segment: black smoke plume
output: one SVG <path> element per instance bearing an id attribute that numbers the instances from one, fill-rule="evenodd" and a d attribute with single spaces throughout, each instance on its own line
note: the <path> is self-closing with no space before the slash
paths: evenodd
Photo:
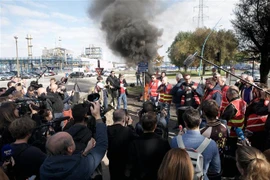
<path id="1" fill-rule="evenodd" d="M 150 61 L 154 59 L 157 55 L 157 51 L 158 47 L 157 43 L 158 39 L 162 34 L 162 30 L 157 28 L 149 22 L 149 18 L 151 15 L 151 10 L 153 10 L 153 0 L 93 0 L 89 10 L 90 17 L 101 22 L 101 29 L 105 32 L 107 45 L 114 53 L 123 57 L 128 61 L 132 61 L 135 63 L 142 61 Z"/>

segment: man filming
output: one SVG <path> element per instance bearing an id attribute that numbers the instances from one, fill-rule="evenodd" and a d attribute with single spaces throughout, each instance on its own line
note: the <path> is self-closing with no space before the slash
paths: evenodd
<path id="1" fill-rule="evenodd" d="M 40 169 L 41 179 L 64 179 L 68 180 L 81 179 L 90 179 L 94 171 L 101 161 L 107 149 L 108 143 L 107 134 L 107 130 L 106 126 L 102 121 L 100 114 L 100 106 L 98 102 L 91 102 L 90 108 L 92 115 L 96 120 L 96 144 L 94 140 L 95 139 L 91 139 L 82 153 L 74 154 L 76 147 L 71 135 L 65 132 L 61 132 L 56 134 L 52 136 L 47 140 L 46 145 L 47 152 L 49 156 L 44 162 Z"/>

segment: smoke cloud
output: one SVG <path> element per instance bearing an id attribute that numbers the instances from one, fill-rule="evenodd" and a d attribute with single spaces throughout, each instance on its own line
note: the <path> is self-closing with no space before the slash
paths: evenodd
<path id="1" fill-rule="evenodd" d="M 105 32 L 107 44 L 112 51 L 117 55 L 124 57 L 128 61 L 132 61 L 136 63 L 140 61 L 149 61 L 154 59 L 157 55 L 157 51 L 158 47 L 157 43 L 158 39 L 162 34 L 162 30 L 157 28 L 148 21 L 151 15 L 151 9 L 153 9 L 153 0 L 94 0 L 89 9 L 89 14 L 91 18 L 97 20 L 101 22 L 101 29 Z"/>

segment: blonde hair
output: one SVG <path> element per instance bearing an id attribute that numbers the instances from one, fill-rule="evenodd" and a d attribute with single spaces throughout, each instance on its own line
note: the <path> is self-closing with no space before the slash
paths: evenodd
<path id="1" fill-rule="evenodd" d="M 174 148 L 167 152 L 160 166 L 158 173 L 158 180 L 193 180 L 194 172 L 193 166 L 190 158 L 186 150 L 179 148 Z"/>
<path id="2" fill-rule="evenodd" d="M 269 180 L 270 174 L 270 165 L 263 154 L 258 150 L 252 147 L 244 146 L 240 146 L 236 151 L 236 160 L 239 168 L 241 168 L 243 170 L 242 175 L 242 179 L 249 180 Z"/>

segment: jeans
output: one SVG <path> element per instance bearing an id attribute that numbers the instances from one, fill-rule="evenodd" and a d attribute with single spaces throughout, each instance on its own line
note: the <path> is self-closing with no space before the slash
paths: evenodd
<path id="1" fill-rule="evenodd" d="M 137 82 L 137 87 L 139 84 L 139 82 L 142 87 L 142 83 L 140 77 L 138 77 L 136 78 Z"/>
<path id="2" fill-rule="evenodd" d="M 120 94 L 118 98 L 117 107 L 117 109 L 120 109 L 121 101 L 122 99 L 123 103 L 124 109 L 127 109 L 127 98 L 125 93 L 121 94 Z"/>

